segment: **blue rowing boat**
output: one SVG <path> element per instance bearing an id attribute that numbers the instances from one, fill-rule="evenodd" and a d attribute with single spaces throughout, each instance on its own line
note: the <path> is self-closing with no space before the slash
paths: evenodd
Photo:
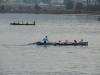
<path id="1" fill-rule="evenodd" d="M 35 43 L 30 43 L 27 45 L 35 45 L 33 44 L 38 45 L 48 45 L 61 46 L 88 46 L 88 42 L 76 43 L 49 43 L 37 42 L 33 42 Z"/>

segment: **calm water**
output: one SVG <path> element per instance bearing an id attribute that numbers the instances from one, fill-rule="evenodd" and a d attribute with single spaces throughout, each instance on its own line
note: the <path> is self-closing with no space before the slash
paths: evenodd
<path id="1" fill-rule="evenodd" d="M 100 21 L 97 20 L 97 19 L 99 15 L 74 15 L 59 15 L 51 14 L 53 15 L 47 14 L 48 15 L 40 14 L 0 14 L 0 75 L 100 75 Z M 74 40 L 75 39 L 78 41 L 83 38 L 84 40 L 89 42 L 89 45 L 85 47 L 79 46 L 46 46 L 26 45 L 26 44 L 38 41 L 42 41 L 42 39 L 47 35 L 48 37 L 50 42 L 56 42 L 60 39 L 63 43 L 67 38 L 69 42 Z M 37 25 L 35 26 L 14 26 L 10 25 L 10 23 L 15 21 L 18 22 L 26 22 L 33 23 L 34 19 L 35 20 Z"/>

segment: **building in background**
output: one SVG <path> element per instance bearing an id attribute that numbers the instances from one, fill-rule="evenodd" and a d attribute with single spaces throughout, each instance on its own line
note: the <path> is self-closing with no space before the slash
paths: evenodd
<path id="1" fill-rule="evenodd" d="M 51 0 L 51 4 L 63 4 L 64 2 L 64 0 Z"/>
<path id="2" fill-rule="evenodd" d="M 4 0 L 4 2 L 17 2 L 15 1 L 19 2 L 23 2 L 23 0 Z"/>

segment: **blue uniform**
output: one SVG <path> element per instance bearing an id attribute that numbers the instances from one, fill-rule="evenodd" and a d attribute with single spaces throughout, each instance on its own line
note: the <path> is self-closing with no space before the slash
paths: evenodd
<path id="1" fill-rule="evenodd" d="M 47 40 L 48 42 L 48 38 L 44 38 L 43 40 L 45 44 Z"/>

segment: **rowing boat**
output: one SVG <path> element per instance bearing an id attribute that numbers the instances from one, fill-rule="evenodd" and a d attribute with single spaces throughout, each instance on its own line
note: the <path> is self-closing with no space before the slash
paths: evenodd
<path id="1" fill-rule="evenodd" d="M 49 43 L 37 42 L 33 42 L 35 43 L 30 43 L 27 45 L 34 45 L 32 44 L 39 45 L 48 45 L 61 46 L 88 46 L 88 42 L 76 43 Z"/>
<path id="2" fill-rule="evenodd" d="M 33 23 L 34 24 L 29 24 L 27 23 L 25 24 L 21 23 L 23 24 L 19 23 L 10 23 L 10 25 L 36 25 Z"/>

